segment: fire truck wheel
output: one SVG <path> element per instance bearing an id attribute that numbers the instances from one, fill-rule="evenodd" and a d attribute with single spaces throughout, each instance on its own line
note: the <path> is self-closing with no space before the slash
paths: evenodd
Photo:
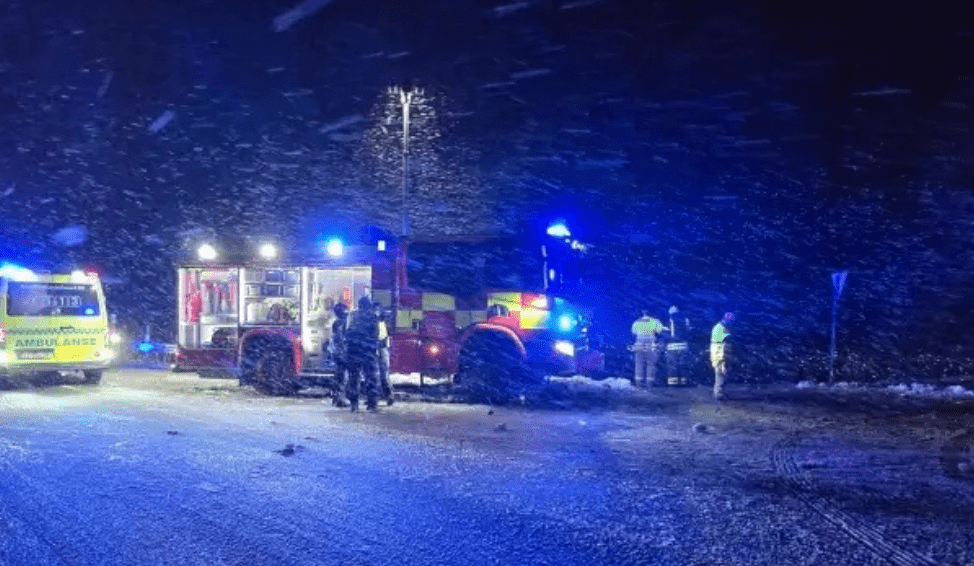
<path id="1" fill-rule="evenodd" d="M 88 384 L 96 384 L 100 383 L 103 374 L 102 370 L 87 370 L 83 372 L 83 383 Z"/>
<path id="2" fill-rule="evenodd" d="M 254 387 L 261 393 L 271 395 L 287 395 L 295 393 L 297 389 L 295 383 L 293 365 L 289 354 L 279 349 L 267 349 L 258 360 L 255 369 Z"/>
<path id="3" fill-rule="evenodd" d="M 456 380 L 466 389 L 471 401 L 502 405 L 513 401 L 519 397 L 530 380 L 530 372 L 517 347 L 509 338 L 491 333 L 471 338 L 463 347 L 461 353 L 460 366 Z"/>

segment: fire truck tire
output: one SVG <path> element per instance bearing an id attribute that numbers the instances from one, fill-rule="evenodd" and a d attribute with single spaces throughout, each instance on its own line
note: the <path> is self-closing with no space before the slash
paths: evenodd
<path id="1" fill-rule="evenodd" d="M 246 354 L 241 360 L 238 381 L 240 386 L 245 386 L 253 384 L 256 378 L 255 376 L 256 372 L 256 358 Z"/>
<path id="2" fill-rule="evenodd" d="M 88 384 L 96 384 L 100 383 L 103 374 L 102 370 L 84 370 L 83 373 L 83 383 Z"/>
<path id="3" fill-rule="evenodd" d="M 500 405 L 507 404 L 519 398 L 533 382 L 533 373 L 524 360 L 517 346 L 510 338 L 494 333 L 486 333 L 472 337 L 463 346 L 461 350 L 459 370 L 456 380 L 467 392 L 471 401 Z"/>
<path id="4" fill-rule="evenodd" d="M 258 392 L 269 395 L 290 395 L 297 391 L 294 372 L 290 354 L 279 349 L 272 348 L 264 351 L 256 363 L 253 385 Z"/>

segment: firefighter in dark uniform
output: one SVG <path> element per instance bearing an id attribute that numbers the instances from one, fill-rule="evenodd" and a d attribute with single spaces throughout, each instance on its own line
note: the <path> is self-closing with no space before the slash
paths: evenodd
<path id="1" fill-rule="evenodd" d="M 332 324 L 329 342 L 329 351 L 335 366 L 332 400 L 333 405 L 345 408 L 348 404 L 347 396 L 348 378 L 348 354 L 346 334 L 346 329 L 348 322 L 348 308 L 344 303 L 339 303 L 334 306 L 335 319 Z"/>
<path id="2" fill-rule="evenodd" d="M 680 311 L 678 307 L 674 305 L 669 308 L 669 338 L 666 348 L 667 386 L 685 386 L 689 384 L 689 372 L 690 368 L 689 359 L 689 339 L 690 325 L 689 321 Z"/>
<path id="3" fill-rule="evenodd" d="M 348 357 L 349 385 L 347 389 L 351 410 L 358 411 L 360 389 L 364 386 L 367 399 L 367 410 L 377 411 L 378 387 L 377 351 L 378 347 L 378 321 L 373 310 L 371 300 L 364 296 L 358 300 L 358 309 L 351 313 L 346 333 Z"/>

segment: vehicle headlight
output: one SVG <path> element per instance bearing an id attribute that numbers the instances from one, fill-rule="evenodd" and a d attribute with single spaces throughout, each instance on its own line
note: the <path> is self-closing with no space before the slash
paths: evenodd
<path id="1" fill-rule="evenodd" d="M 114 331 L 109 333 L 108 340 L 108 344 L 115 346 L 121 344 L 123 340 L 123 337 L 121 333 Z"/>
<path id="2" fill-rule="evenodd" d="M 98 357 L 107 361 L 109 361 L 115 357 L 115 354 L 113 350 L 105 348 L 98 353 Z"/>
<path id="3" fill-rule="evenodd" d="M 575 348 L 573 343 L 569 341 L 563 340 L 558 340 L 560 341 L 555 341 L 553 346 L 555 351 L 561 354 L 568 356 L 574 356 L 575 352 Z"/>
<path id="4" fill-rule="evenodd" d="M 10 354 L 4 350 L 0 350 L 0 366 L 4 366 L 8 364 L 10 360 Z"/>

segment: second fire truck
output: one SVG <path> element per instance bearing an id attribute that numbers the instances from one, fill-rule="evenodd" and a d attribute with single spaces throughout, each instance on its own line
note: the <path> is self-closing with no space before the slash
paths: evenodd
<path id="1" fill-rule="evenodd" d="M 197 257 L 178 268 L 178 346 L 173 369 L 198 371 L 202 374 L 230 373 L 265 394 L 289 394 L 310 383 L 328 381 L 333 368 L 327 350 L 335 303 L 341 302 L 352 309 L 364 295 L 392 311 L 395 323 L 391 329 L 391 372 L 453 379 L 489 400 L 501 402 L 543 382 L 546 376 L 599 371 L 604 363 L 602 354 L 588 349 L 586 319 L 566 300 L 542 293 L 513 290 L 482 290 L 465 297 L 410 287 L 406 270 L 407 246 L 394 247 L 384 240 L 373 245 L 346 247 L 334 240 L 320 253 L 305 254 L 302 258 L 284 257 L 269 243 L 231 255 L 208 243 L 199 247 Z"/>

